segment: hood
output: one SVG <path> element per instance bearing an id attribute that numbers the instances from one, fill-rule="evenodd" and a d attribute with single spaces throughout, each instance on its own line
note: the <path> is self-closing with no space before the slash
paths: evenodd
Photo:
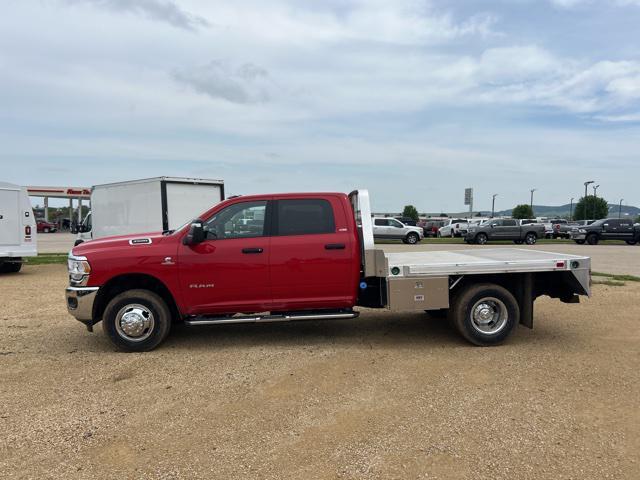
<path id="1" fill-rule="evenodd" d="M 166 238 L 161 231 L 154 232 L 114 236 L 105 237 L 84 242 L 72 249 L 72 254 L 82 256 L 95 251 L 99 251 L 108 248 L 137 248 L 160 243 Z"/>

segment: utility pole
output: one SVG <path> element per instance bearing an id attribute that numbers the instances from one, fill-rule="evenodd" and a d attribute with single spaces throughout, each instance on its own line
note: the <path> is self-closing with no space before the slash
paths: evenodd
<path id="1" fill-rule="evenodd" d="M 530 197 L 530 206 L 532 214 L 532 216 L 536 217 L 533 211 L 533 195 L 536 190 L 535 188 L 533 189 L 531 189 L 530 192 L 531 196 Z"/>
<path id="2" fill-rule="evenodd" d="M 573 205 L 574 197 L 572 197 L 570 203 L 570 216 L 569 220 L 572 221 L 572 220 Z"/>
<path id="3" fill-rule="evenodd" d="M 597 189 L 598 189 L 600 185 L 596 185 L 592 187 L 593 189 L 593 199 L 594 197 L 593 204 L 593 219 L 595 220 L 596 213 L 597 197 Z"/>
<path id="4" fill-rule="evenodd" d="M 622 203 L 624 200 L 625 199 L 620 199 L 619 206 L 619 219 L 621 219 L 621 211 Z"/>
<path id="5" fill-rule="evenodd" d="M 492 199 L 492 209 L 491 218 L 494 218 L 495 206 L 495 199 L 498 194 L 493 194 Z"/>

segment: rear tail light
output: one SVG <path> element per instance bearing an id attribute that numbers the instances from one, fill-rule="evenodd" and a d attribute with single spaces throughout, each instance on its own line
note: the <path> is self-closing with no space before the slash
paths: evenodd
<path id="1" fill-rule="evenodd" d="M 560 261 L 556 262 L 556 267 L 559 268 L 564 268 L 565 266 L 565 262 L 563 261 Z"/>
<path id="2" fill-rule="evenodd" d="M 25 236 L 30 236 L 31 234 L 31 227 L 29 226 L 25 226 Z"/>

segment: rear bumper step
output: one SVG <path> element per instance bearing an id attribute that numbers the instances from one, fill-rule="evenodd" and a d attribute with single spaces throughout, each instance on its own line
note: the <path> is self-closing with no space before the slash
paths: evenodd
<path id="1" fill-rule="evenodd" d="M 216 318 L 200 317 L 193 317 L 185 320 L 185 324 L 191 326 L 206 325 L 229 324 L 252 323 L 266 323 L 283 322 L 307 320 L 327 320 L 350 319 L 355 318 L 359 316 L 359 312 L 318 312 L 314 313 L 300 313 L 282 314 L 266 315 L 240 316 Z"/>

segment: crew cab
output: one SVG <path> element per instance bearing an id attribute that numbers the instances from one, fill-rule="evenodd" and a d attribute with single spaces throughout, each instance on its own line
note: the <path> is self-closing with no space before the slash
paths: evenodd
<path id="1" fill-rule="evenodd" d="M 400 240 L 404 243 L 409 244 L 415 244 L 421 241 L 424 237 L 424 231 L 422 227 L 406 225 L 398 219 L 386 217 L 373 217 L 373 235 L 375 239 L 383 239 Z"/>
<path id="2" fill-rule="evenodd" d="M 155 348 L 167 337 L 174 321 L 193 327 L 222 324 L 347 319 L 359 316 L 358 306 L 396 311 L 447 312 L 462 337 L 477 345 L 495 345 L 504 341 L 519 323 L 532 328 L 534 299 L 544 294 L 573 304 L 580 295 L 590 295 L 590 261 L 589 257 L 514 249 L 389 253 L 375 247 L 368 191 L 360 189 L 348 195 L 340 193 L 313 193 L 242 196 L 223 201 L 182 227 L 168 231 L 108 237 L 86 242 L 72 248 L 68 261 L 70 284 L 66 290 L 67 310 L 90 330 L 101 320 L 104 332 L 118 348 L 128 351 L 145 351 Z"/>
<path id="3" fill-rule="evenodd" d="M 589 225 L 580 226 L 571 230 L 570 234 L 572 240 L 579 244 L 587 243 L 590 245 L 595 245 L 604 240 L 622 240 L 630 245 L 634 245 L 640 242 L 640 225 L 634 225 L 633 220 L 624 219 L 610 218 L 595 221 Z"/>
<path id="4" fill-rule="evenodd" d="M 513 241 L 517 244 L 523 244 L 532 245 L 536 243 L 538 239 L 544 237 L 545 231 L 544 225 L 538 224 L 528 224 L 522 225 L 517 219 L 493 219 L 476 226 L 470 226 L 465 237 L 465 242 L 483 245 L 492 240 L 506 240 Z"/>

